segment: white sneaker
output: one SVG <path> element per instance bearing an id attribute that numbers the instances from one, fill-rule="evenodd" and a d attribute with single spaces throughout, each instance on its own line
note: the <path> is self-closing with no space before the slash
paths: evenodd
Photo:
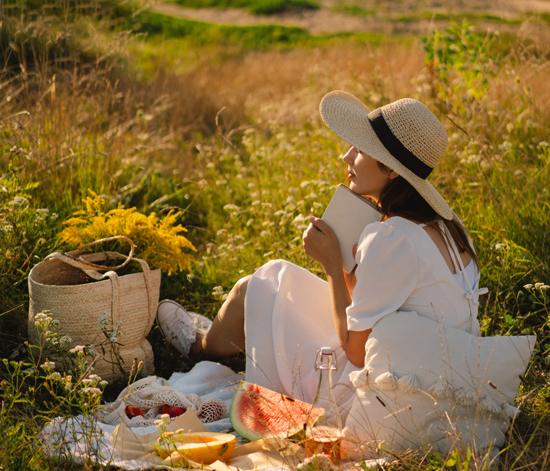
<path id="1" fill-rule="evenodd" d="M 174 301 L 168 300 L 164 300 L 159 303 L 157 310 L 157 320 L 163 334 L 180 353 L 187 357 L 191 347 L 195 341 L 197 333 L 205 335 L 212 324 L 211 320 L 199 314 L 187 311 L 179 304 Z"/>

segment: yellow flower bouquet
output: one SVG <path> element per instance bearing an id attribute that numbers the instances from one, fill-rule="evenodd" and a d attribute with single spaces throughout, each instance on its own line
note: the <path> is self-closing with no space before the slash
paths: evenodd
<path id="1" fill-rule="evenodd" d="M 90 196 L 84 198 L 85 209 L 74 213 L 73 217 L 64 222 L 66 226 L 60 234 L 61 241 L 69 245 L 71 250 L 83 245 L 105 238 L 118 235 L 125 236 L 131 239 L 135 245 L 135 256 L 144 260 L 150 265 L 151 269 L 159 269 L 169 274 L 173 272 L 183 270 L 189 267 L 194 258 L 186 250 L 197 251 L 191 242 L 180 233 L 188 231 L 181 225 L 176 223 L 182 212 L 170 211 L 167 215 L 161 218 L 155 213 L 145 215 L 132 208 L 128 209 L 118 208 L 107 211 L 107 200 L 90 190 Z M 117 241 L 102 249 L 124 253 L 128 251 L 128 247 L 124 247 L 124 242 Z"/>

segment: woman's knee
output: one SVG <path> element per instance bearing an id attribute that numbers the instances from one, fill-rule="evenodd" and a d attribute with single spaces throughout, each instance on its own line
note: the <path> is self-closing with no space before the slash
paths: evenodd
<path id="1" fill-rule="evenodd" d="M 252 276 L 253 275 L 248 275 L 238 280 L 234 286 L 232 291 L 235 297 L 236 298 L 244 304 L 244 302 L 249 281 Z"/>

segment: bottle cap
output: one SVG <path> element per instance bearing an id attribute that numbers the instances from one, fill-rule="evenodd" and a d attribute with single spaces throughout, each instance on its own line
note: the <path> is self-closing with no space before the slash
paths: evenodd
<path id="1" fill-rule="evenodd" d="M 322 347 L 321 350 L 321 355 L 332 355 L 333 351 L 334 350 L 330 347 Z"/>

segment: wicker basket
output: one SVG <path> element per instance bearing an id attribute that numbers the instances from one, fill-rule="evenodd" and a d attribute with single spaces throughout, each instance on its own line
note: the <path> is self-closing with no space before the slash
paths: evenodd
<path id="1" fill-rule="evenodd" d="M 129 373 L 134 361 L 143 361 L 143 374 L 148 375 L 154 372 L 154 359 L 151 346 L 145 338 L 153 324 L 158 304 L 161 274 L 160 270 L 150 271 L 147 262 L 133 257 L 134 247 L 132 241 L 124 237 L 118 236 L 86 245 L 73 252 L 52 254 L 33 268 L 29 276 L 29 341 L 37 345 L 38 335 L 34 320 L 35 315 L 46 310 L 51 311 L 53 318 L 59 320 L 60 333 L 72 338 L 72 346 L 104 345 L 105 355 L 98 346 L 99 357 L 94 364 L 94 373 L 109 381 L 113 381 L 122 375 L 116 359 L 117 355 L 123 359 L 122 367 Z M 130 255 L 126 256 L 115 252 L 107 252 L 82 255 L 82 248 L 112 239 L 127 239 L 131 245 Z M 112 330 L 120 321 L 118 344 L 113 347 L 99 327 L 99 320 L 106 312 L 108 316 L 107 330 Z M 132 260 L 139 262 L 144 272 L 120 276 L 115 272 Z M 113 259 L 125 259 L 124 263 L 115 267 L 106 267 L 93 263 Z M 97 270 L 110 270 L 101 275 Z"/>

